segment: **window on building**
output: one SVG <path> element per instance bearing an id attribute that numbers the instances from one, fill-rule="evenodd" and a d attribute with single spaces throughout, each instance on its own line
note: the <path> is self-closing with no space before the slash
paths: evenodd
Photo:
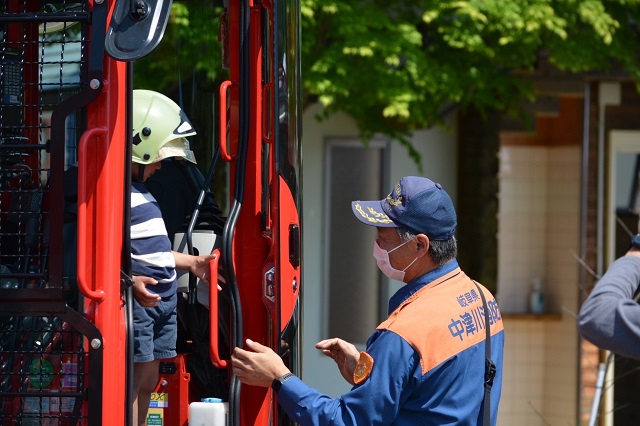
<path id="1" fill-rule="evenodd" d="M 372 140 L 366 147 L 357 139 L 334 139 L 327 140 L 326 149 L 325 216 L 325 250 L 324 257 L 325 269 L 326 307 L 325 314 L 326 336 L 342 338 L 355 344 L 364 343 L 372 331 L 380 322 L 381 311 L 386 314 L 387 297 L 387 281 L 378 270 L 372 255 L 372 246 L 376 237 L 376 228 L 363 225 L 352 215 L 351 201 L 381 199 L 387 194 L 388 144 L 385 140 Z"/>

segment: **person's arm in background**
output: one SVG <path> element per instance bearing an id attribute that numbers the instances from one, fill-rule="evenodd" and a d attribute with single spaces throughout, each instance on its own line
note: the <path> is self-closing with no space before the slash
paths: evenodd
<path id="1" fill-rule="evenodd" d="M 582 337 L 599 347 L 627 357 L 640 359 L 640 305 L 633 298 L 640 283 L 640 250 L 632 248 L 626 255 L 619 258 L 610 266 L 581 307 L 578 322 L 578 329 Z"/>

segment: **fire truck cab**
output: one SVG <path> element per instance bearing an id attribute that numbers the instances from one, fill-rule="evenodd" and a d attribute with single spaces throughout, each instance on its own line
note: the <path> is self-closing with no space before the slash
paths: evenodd
<path id="1" fill-rule="evenodd" d="M 129 223 L 131 172 L 133 65 L 161 44 L 166 26 L 171 24 L 171 0 L 4 0 L 0 5 L 0 425 L 130 425 L 132 420 L 132 311 L 130 234 Z M 302 259 L 301 238 L 299 3 L 295 0 L 225 0 L 218 8 L 222 11 L 210 28 L 220 34 L 223 67 L 228 75 L 216 94 L 217 117 L 209 124 L 217 129 L 211 141 L 211 158 L 197 158 L 202 170 L 174 164 L 185 191 L 164 187 L 166 206 L 176 199 L 192 200 L 175 229 L 174 249 L 192 253 L 214 253 L 210 274 L 219 276 L 222 290 L 213 292 L 188 273 L 180 278 L 178 356 L 161 362 L 160 378 L 153 396 L 148 425 L 189 425 L 190 409 L 203 400 L 224 403 L 227 425 L 286 424 L 291 422 L 278 408 L 275 394 L 269 389 L 241 385 L 230 369 L 229 353 L 248 338 L 274 348 L 294 373 L 301 370 Z M 223 206 L 215 199 L 210 184 L 216 167 L 225 167 L 227 200 Z"/>

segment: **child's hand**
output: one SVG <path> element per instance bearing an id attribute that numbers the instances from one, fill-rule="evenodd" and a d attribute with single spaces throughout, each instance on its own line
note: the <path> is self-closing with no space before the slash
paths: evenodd
<path id="1" fill-rule="evenodd" d="M 205 256 L 194 256 L 192 265 L 190 271 L 197 277 L 209 285 L 209 263 L 214 259 L 214 255 L 207 255 Z"/>
<path id="2" fill-rule="evenodd" d="M 161 299 L 159 295 L 150 292 L 146 289 L 146 285 L 153 285 L 157 284 L 157 280 L 153 278 L 145 276 L 131 276 L 134 282 L 132 291 L 135 298 L 142 307 L 155 307 Z"/>

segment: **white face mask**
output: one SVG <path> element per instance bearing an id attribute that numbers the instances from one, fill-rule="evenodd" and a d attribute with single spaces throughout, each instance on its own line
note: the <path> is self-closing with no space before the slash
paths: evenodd
<path id="1" fill-rule="evenodd" d="M 373 248 L 373 255 L 376 260 L 377 265 L 381 271 L 389 278 L 393 280 L 404 281 L 405 271 L 419 258 L 417 257 L 406 267 L 402 270 L 395 269 L 390 263 L 389 254 L 394 251 L 403 246 L 413 240 L 406 241 L 389 251 L 386 251 L 380 248 L 376 241 L 374 239 Z"/>

